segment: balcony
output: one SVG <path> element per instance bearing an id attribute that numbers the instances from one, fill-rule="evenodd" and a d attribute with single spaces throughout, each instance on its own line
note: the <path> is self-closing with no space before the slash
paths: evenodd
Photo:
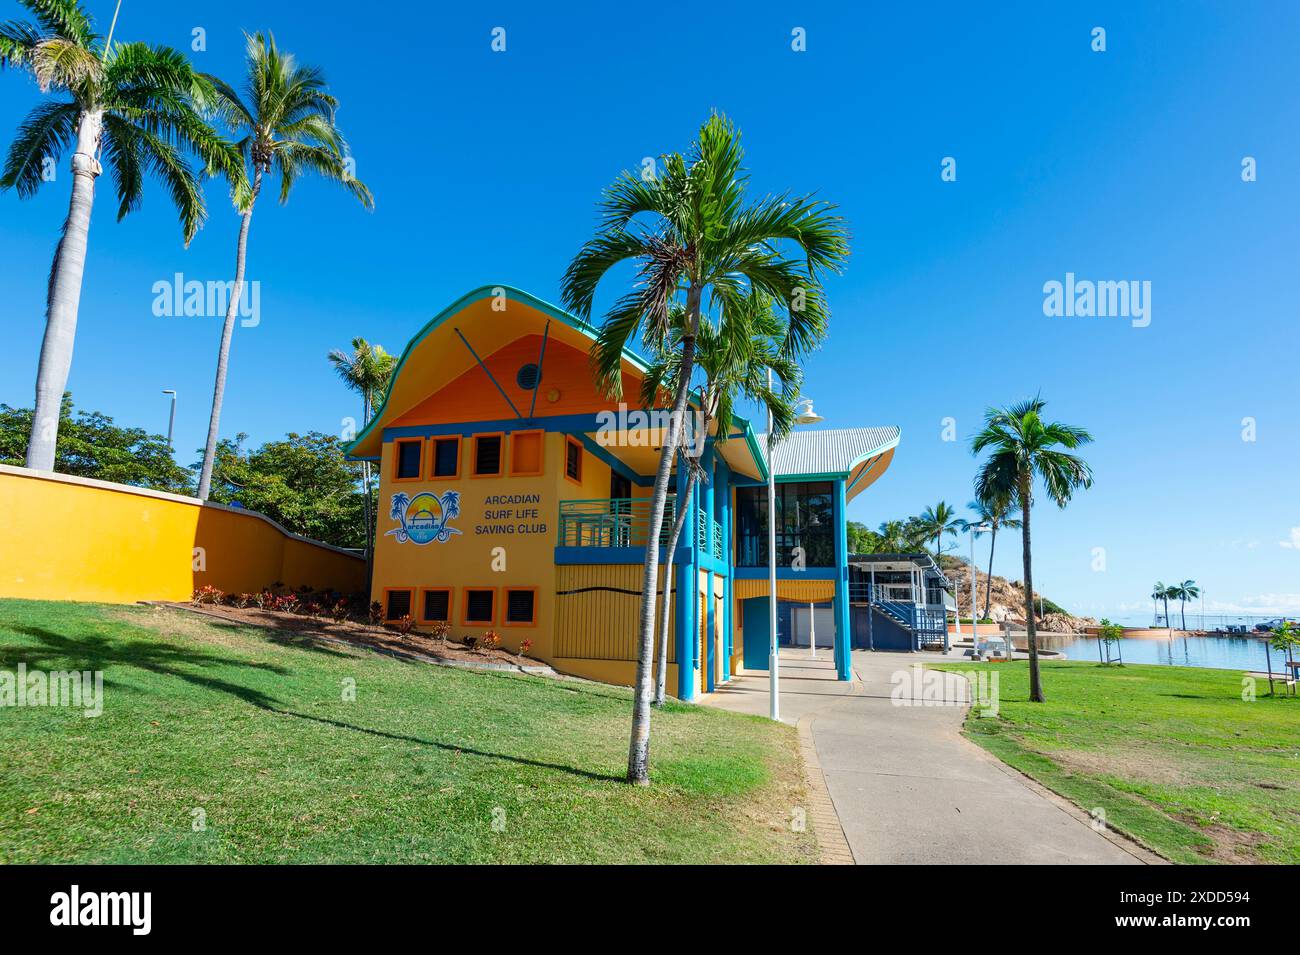
<path id="1" fill-rule="evenodd" d="M 644 547 L 647 542 L 650 519 L 651 501 L 647 498 L 618 498 L 563 501 L 559 503 L 559 522 L 558 547 L 618 548 Z M 663 523 L 659 539 L 661 546 L 666 546 L 670 537 L 676 512 L 676 501 L 670 497 L 666 502 Z"/>

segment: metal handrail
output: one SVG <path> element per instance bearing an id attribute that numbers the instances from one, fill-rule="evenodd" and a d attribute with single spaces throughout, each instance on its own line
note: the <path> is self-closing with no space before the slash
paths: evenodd
<path id="1" fill-rule="evenodd" d="M 649 498 L 611 498 L 562 501 L 559 505 L 558 545 L 564 547 L 644 547 L 647 543 L 651 505 Z M 659 538 L 661 546 L 666 545 L 670 537 L 676 514 L 676 500 L 670 497 L 665 503 L 665 511 Z"/>

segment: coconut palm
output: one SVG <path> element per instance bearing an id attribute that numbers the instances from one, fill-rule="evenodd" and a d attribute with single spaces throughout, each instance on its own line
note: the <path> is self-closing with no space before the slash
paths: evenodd
<path id="1" fill-rule="evenodd" d="M 207 78 L 193 70 L 184 56 L 169 47 L 132 43 L 113 45 L 95 33 L 93 21 L 76 0 L 20 0 L 35 20 L 0 23 L 0 67 L 16 67 L 32 73 L 42 93 L 57 92 L 66 97 L 44 101 L 28 114 L 7 154 L 0 180 L 0 190 L 15 189 L 21 198 L 34 196 L 65 151 L 72 150 L 70 203 L 49 274 L 45 331 L 38 365 L 34 417 L 25 458 L 28 468 L 53 470 L 60 409 L 72 359 L 96 181 L 106 162 L 114 180 L 119 221 L 141 205 L 146 177 L 159 179 L 178 210 L 185 244 L 190 242 L 206 215 L 198 178 L 189 157 L 238 179 L 239 163 L 234 147 L 214 132 L 199 114 L 214 92 Z"/>
<path id="2" fill-rule="evenodd" d="M 235 208 L 241 219 L 236 251 L 235 274 L 220 341 L 210 422 L 198 491 L 200 499 L 207 499 L 210 488 L 233 329 L 243 290 L 250 220 L 265 177 L 278 172 L 280 182 L 279 201 L 285 204 L 298 177 L 310 172 L 340 184 L 368 209 L 374 208 L 370 190 L 351 174 L 344 138 L 335 124 L 337 100 L 328 92 L 323 74 L 316 68 L 297 64 L 295 57 L 279 50 L 272 34 L 246 35 L 246 79 L 242 95 L 223 82 L 214 79 L 218 109 L 238 138 L 236 145 L 246 167 L 232 187 Z"/>
<path id="3" fill-rule="evenodd" d="M 1093 440 L 1085 429 L 1043 419 L 1045 403 L 1039 396 L 1005 408 L 991 408 L 986 411 L 983 429 L 973 438 L 972 451 L 977 454 L 987 450 L 992 453 L 981 466 L 975 481 L 976 499 L 981 500 L 1014 499 L 1020 507 L 1022 526 L 1025 610 L 1030 667 L 1030 701 L 1044 702 L 1040 677 L 1033 597 L 1031 533 L 1031 515 L 1034 483 L 1041 482 L 1049 498 L 1063 509 L 1077 489 L 1091 487 L 1091 470 L 1085 461 L 1069 452 Z"/>
<path id="4" fill-rule="evenodd" d="M 348 388 L 361 395 L 363 399 L 363 427 L 368 426 L 373 412 L 379 408 L 398 360 L 379 345 L 372 345 L 362 337 L 352 339 L 353 352 L 349 353 L 336 349 L 326 356 Z M 372 575 L 373 557 L 371 486 L 370 461 L 363 461 L 364 517 L 368 585 Z"/>
<path id="5" fill-rule="evenodd" d="M 880 538 L 880 553 L 902 553 L 911 549 L 913 542 L 909 536 L 906 523 L 899 520 L 890 520 L 881 523 L 877 532 Z"/>
<path id="6" fill-rule="evenodd" d="M 974 522 L 963 522 L 964 528 L 972 531 L 977 538 L 988 532 L 990 536 L 990 551 L 988 569 L 986 576 L 986 597 L 983 614 L 977 619 L 988 619 L 991 605 L 991 585 L 993 564 L 997 533 L 999 529 L 1021 529 L 1022 521 L 1011 516 L 1012 506 L 1009 497 L 989 502 L 974 500 L 968 503 L 967 507 L 977 515 Z M 977 530 L 981 525 L 988 530 Z M 973 615 L 976 608 L 972 608 Z"/>
<path id="7" fill-rule="evenodd" d="M 660 539 L 670 472 L 683 425 L 702 315 L 717 306 L 724 326 L 730 310 L 754 289 L 778 302 L 784 330 L 782 349 L 792 359 L 816 346 L 825 335 L 827 311 L 819 282 L 823 272 L 839 270 L 849 251 L 844 224 L 828 204 L 806 197 L 768 197 L 748 206 L 739 134 L 729 121 L 716 113 L 705 122 L 687 155 L 665 155 L 660 174 L 650 178 L 626 172 L 603 193 L 601 222 L 596 235 L 584 245 L 567 268 L 562 285 L 563 304 L 584 319 L 590 319 L 597 286 L 609 270 L 624 262 L 636 262 L 639 281 L 608 310 L 592 350 L 592 367 L 603 390 L 615 400 L 621 398 L 624 348 L 640 336 L 648 354 L 658 354 L 670 339 L 672 303 L 684 308 L 684 327 L 675 344 L 681 355 L 667 432 L 663 440 L 652 492 L 647 541 Z M 659 548 L 648 546 L 639 619 L 637 674 L 628 768 L 628 781 L 648 785 L 649 727 Z"/>
<path id="8" fill-rule="evenodd" d="M 701 320 L 695 354 L 695 366 L 705 377 L 699 392 L 699 435 L 702 442 L 714 421 L 720 422 L 715 442 L 726 442 L 737 398 L 760 404 L 771 413 L 773 438 L 778 441 L 791 431 L 802 374 L 799 365 L 782 353 L 784 329 L 767 296 L 756 292 L 747 296 L 729 322 L 716 324 L 706 319 Z M 675 550 L 688 515 L 688 506 L 697 481 L 708 478 L 693 455 L 686 453 L 685 428 L 678 444 L 678 466 L 688 468 L 686 484 L 667 543 L 659 646 L 655 682 L 655 706 L 665 703 L 672 574 Z M 679 304 L 673 307 L 674 334 L 642 380 L 641 400 L 644 407 L 655 407 L 660 394 L 674 392 L 683 357 L 678 340 L 685 331 L 684 310 Z M 775 391 L 766 378 L 769 368 L 781 386 Z"/>
<path id="9" fill-rule="evenodd" d="M 957 511 L 944 501 L 940 501 L 937 506 L 926 508 L 919 517 L 919 526 L 925 538 L 934 540 L 936 565 L 942 553 L 942 537 L 946 535 L 955 536 L 964 523 L 957 515 Z"/>
<path id="10" fill-rule="evenodd" d="M 1152 592 L 1150 596 L 1153 601 L 1153 623 L 1159 616 L 1159 602 L 1166 597 L 1167 587 L 1161 581 L 1157 581 L 1153 586 Z"/>
<path id="11" fill-rule="evenodd" d="M 1180 601 L 1180 610 L 1182 630 L 1186 632 L 1185 605 L 1187 600 L 1196 599 L 1200 594 L 1200 589 L 1194 580 L 1186 580 L 1171 587 L 1169 596 Z"/>

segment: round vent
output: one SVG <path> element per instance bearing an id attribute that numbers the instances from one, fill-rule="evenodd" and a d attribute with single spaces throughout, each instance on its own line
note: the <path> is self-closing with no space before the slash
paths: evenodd
<path id="1" fill-rule="evenodd" d="M 537 387 L 541 377 L 539 366 L 533 363 L 529 363 L 522 366 L 517 372 L 516 381 L 519 387 L 524 390 L 532 390 Z"/>

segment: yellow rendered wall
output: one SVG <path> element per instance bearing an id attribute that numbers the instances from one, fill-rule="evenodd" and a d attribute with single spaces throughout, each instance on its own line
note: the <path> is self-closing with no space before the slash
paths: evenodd
<path id="1" fill-rule="evenodd" d="M 200 586 L 209 585 L 227 592 L 253 592 L 277 584 L 356 592 L 364 590 L 365 562 L 357 556 L 291 535 L 259 515 L 202 503 L 194 499 L 0 466 L 0 597 L 128 603 L 144 600 L 186 600 Z"/>
<path id="2" fill-rule="evenodd" d="M 422 478 L 394 482 L 395 443 L 386 440 L 382 451 L 372 599 L 384 603 L 386 589 L 413 589 L 416 623 L 420 629 L 420 593 L 423 588 L 452 588 L 452 636 L 481 636 L 489 626 L 463 623 L 466 588 L 491 588 L 496 591 L 493 629 L 501 636 L 503 647 L 517 651 L 524 640 L 531 640 L 530 655 L 549 661 L 554 654 L 555 574 L 554 551 L 557 538 L 558 502 L 563 499 L 608 496 L 608 467 L 605 471 L 603 491 L 596 491 L 598 464 L 589 454 L 584 457 L 584 478 L 591 482 L 591 488 L 580 488 L 562 476 L 564 435 L 550 431 L 543 436 L 543 473 L 538 476 L 472 477 L 473 438 L 462 438 L 459 477 L 433 478 L 427 447 Z M 455 532 L 446 540 L 419 544 L 412 540 L 400 541 L 394 533 L 402 524 L 392 516 L 393 496 L 401 492 L 412 498 L 425 492 L 441 499 L 449 489 L 460 493 L 460 515 L 446 525 Z M 535 626 L 505 625 L 505 587 L 536 587 Z M 538 494 L 537 504 L 493 504 L 490 498 Z M 507 433 L 504 458 L 507 471 L 511 457 Z M 515 533 L 503 533 L 494 525 L 513 525 Z M 509 510 L 510 517 L 492 514 Z"/>

